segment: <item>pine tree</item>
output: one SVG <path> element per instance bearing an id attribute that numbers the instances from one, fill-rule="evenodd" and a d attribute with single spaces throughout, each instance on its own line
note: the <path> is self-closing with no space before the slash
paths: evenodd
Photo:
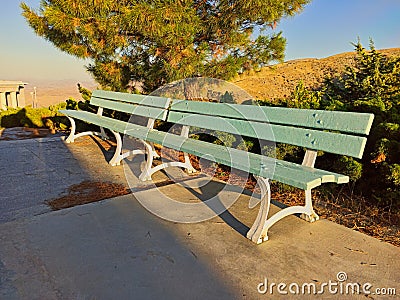
<path id="1" fill-rule="evenodd" d="M 272 62 L 283 60 L 286 40 L 281 33 L 264 34 L 270 27 L 274 29 L 281 18 L 296 15 L 310 0 L 184 0 L 92 0 L 42 0 L 39 10 L 35 11 L 22 2 L 23 15 L 38 35 L 48 40 L 61 50 L 79 58 L 88 59 L 92 62 L 86 67 L 97 82 L 105 88 L 122 91 L 126 90 L 130 81 L 142 82 L 145 92 L 149 92 L 166 83 L 189 77 L 206 76 L 227 80 L 242 71 L 259 68 Z M 262 34 L 254 38 L 258 31 Z"/>

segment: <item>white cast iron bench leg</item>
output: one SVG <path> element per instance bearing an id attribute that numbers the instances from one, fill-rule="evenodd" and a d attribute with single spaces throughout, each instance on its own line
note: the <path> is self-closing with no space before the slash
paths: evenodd
<path id="1" fill-rule="evenodd" d="M 67 117 L 71 124 L 71 130 L 69 135 L 66 140 L 66 143 L 73 143 L 75 139 L 83 136 L 92 135 L 99 136 L 104 140 L 110 139 L 109 138 L 105 131 L 103 127 L 100 127 L 100 132 L 90 131 L 84 132 L 77 134 L 76 133 L 76 124 L 74 119 L 68 116 Z M 99 106 L 97 113 L 97 115 L 102 116 L 103 112 L 103 108 Z"/>
<path id="2" fill-rule="evenodd" d="M 130 156 L 133 156 L 139 154 L 146 154 L 147 152 L 146 150 L 142 149 L 138 149 L 127 151 L 123 153 L 122 152 L 122 139 L 120 133 L 112 130 L 110 131 L 114 134 L 117 143 L 116 148 L 114 155 L 110 161 L 109 164 L 113 166 L 120 165 L 122 160 Z"/>
<path id="3" fill-rule="evenodd" d="M 139 139 L 139 141 L 143 143 L 145 145 L 145 149 L 138 149 L 127 151 L 123 153 L 122 150 L 122 139 L 120 133 L 112 130 L 111 131 L 114 135 L 116 139 L 117 144 L 115 153 L 113 157 L 110 161 L 109 163 L 113 166 L 120 165 L 122 160 L 130 156 L 133 156 L 139 154 L 146 154 L 150 155 L 150 159 L 153 161 L 154 158 L 159 158 L 159 156 L 154 147 L 154 143 L 148 143 L 144 141 Z M 150 118 L 149 119 L 147 125 L 148 128 L 153 128 L 155 120 Z"/>
<path id="4" fill-rule="evenodd" d="M 305 191 L 305 195 L 306 201 L 305 206 L 293 206 L 285 208 L 276 213 L 268 218 L 269 208 L 270 210 L 271 194 L 269 180 L 261 177 L 256 177 L 256 178 L 261 190 L 261 202 L 259 212 L 256 219 L 254 223 L 250 229 L 247 234 L 247 238 L 258 244 L 259 244 L 269 239 L 267 233 L 269 228 L 284 217 L 294 214 L 302 214 L 303 218 L 310 222 L 318 221 L 319 217 L 313 210 L 311 194 L 311 189 Z"/>
<path id="5" fill-rule="evenodd" d="M 73 143 L 75 140 L 76 139 L 80 137 L 92 135 L 90 136 L 100 136 L 103 140 L 109 139 L 108 135 L 105 132 L 103 127 L 100 127 L 100 132 L 93 131 L 89 131 L 83 132 L 76 134 L 76 124 L 74 119 L 68 116 L 67 117 L 71 124 L 71 130 L 69 135 L 66 140 L 66 143 Z"/>
<path id="6" fill-rule="evenodd" d="M 313 209 L 311 189 L 305 191 L 305 206 L 292 206 L 283 209 L 268 218 L 269 208 L 270 210 L 271 194 L 269 179 L 261 177 L 255 176 L 261 190 L 261 202 L 259 212 L 254 223 L 247 234 L 247 238 L 258 244 L 259 244 L 269 239 L 267 233 L 269 228 L 284 217 L 294 214 L 300 214 L 300 217 L 310 222 L 314 222 L 320 219 Z M 307 150 L 303 161 L 303 165 L 313 167 L 315 163 L 317 151 Z"/>
<path id="7" fill-rule="evenodd" d="M 139 177 L 139 179 L 143 181 L 147 181 L 151 180 L 151 175 L 160 170 L 164 169 L 168 167 L 180 167 L 185 169 L 187 173 L 191 174 L 198 172 L 192 165 L 188 154 L 184 152 L 184 162 L 175 161 L 173 162 L 165 162 L 157 166 L 152 167 L 153 160 L 155 157 L 153 153 L 155 153 L 153 145 L 145 141 L 142 141 L 146 148 L 146 152 L 147 156 L 146 164 L 144 169 Z M 183 126 L 182 128 L 181 135 L 187 138 L 189 134 L 189 126 Z"/>

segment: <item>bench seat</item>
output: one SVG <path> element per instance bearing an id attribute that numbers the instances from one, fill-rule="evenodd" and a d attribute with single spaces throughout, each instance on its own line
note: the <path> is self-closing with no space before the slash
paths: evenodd
<path id="1" fill-rule="evenodd" d="M 110 118 L 100 115 L 99 115 L 86 111 L 64 110 L 60 110 L 59 112 L 69 116 L 70 117 L 89 123 L 118 132 L 123 132 L 125 129 L 127 123 L 123 121 Z"/>

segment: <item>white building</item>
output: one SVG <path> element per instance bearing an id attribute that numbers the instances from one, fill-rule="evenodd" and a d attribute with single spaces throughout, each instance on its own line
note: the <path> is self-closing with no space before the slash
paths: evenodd
<path id="1" fill-rule="evenodd" d="M 20 81 L 8 81 L 0 80 L 0 110 L 7 110 L 7 107 L 15 108 L 18 107 L 25 107 L 25 93 L 24 88 L 27 83 Z"/>

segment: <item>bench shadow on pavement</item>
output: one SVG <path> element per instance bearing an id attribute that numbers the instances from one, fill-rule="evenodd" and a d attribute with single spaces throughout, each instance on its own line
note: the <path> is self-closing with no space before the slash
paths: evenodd
<path id="1" fill-rule="evenodd" d="M 110 140 L 108 139 L 102 139 L 100 143 L 100 140 L 92 136 L 89 136 L 98 147 L 102 153 L 104 157 L 104 159 L 108 162 L 111 160 L 115 151 L 116 147 L 115 143 L 110 142 Z M 108 149 L 105 148 L 104 143 L 105 143 L 109 146 Z"/>
<path id="2" fill-rule="evenodd" d="M 165 170 L 160 171 L 171 179 L 160 181 L 155 181 L 154 184 L 144 185 L 135 189 L 135 191 L 142 191 L 166 188 L 174 185 L 174 188 L 179 188 L 175 185 L 179 185 L 195 197 L 199 201 L 200 201 L 211 210 L 222 220 L 233 229 L 243 236 L 245 237 L 250 228 L 233 215 L 229 210 L 225 203 L 220 199 L 219 194 L 228 186 L 229 193 L 231 193 L 235 196 L 245 195 L 251 197 L 259 197 L 260 196 L 238 186 L 228 184 L 214 179 L 210 180 L 210 177 L 201 173 L 197 173 L 194 175 L 186 175 L 183 171 L 175 169 L 175 173 L 180 173 L 184 176 L 175 177 L 169 172 L 165 172 Z M 190 182 L 194 180 L 200 180 L 203 178 L 208 178 L 209 182 L 207 184 L 196 187 L 191 187 Z M 211 206 L 208 200 L 213 199 Z M 176 199 L 177 202 L 183 199 Z M 235 201 L 241 201 L 239 199 Z"/>
<path id="3" fill-rule="evenodd" d="M 203 186 L 199 187 L 199 190 L 193 189 L 195 188 L 186 187 L 187 191 L 188 191 L 210 208 L 210 209 L 214 211 L 216 215 L 228 225 L 239 233 L 245 237 L 250 228 L 247 226 L 234 216 L 220 199 L 218 195 L 226 186 L 226 183 L 215 181 L 210 181 L 209 183 Z M 233 186 L 229 186 L 230 192 L 242 193 L 249 196 L 253 195 L 248 190 L 243 190 L 239 187 Z M 212 205 L 209 205 L 208 200 L 212 198 L 214 199 Z M 220 211 L 224 211 L 221 213 Z"/>
<path id="4" fill-rule="evenodd" d="M 161 170 L 160 173 L 163 173 L 168 179 L 160 181 L 155 180 L 153 183 L 149 184 L 138 185 L 136 188 L 132 189 L 133 192 L 150 190 L 161 189 L 160 193 L 163 193 L 162 189 L 171 186 L 175 187 L 180 186 L 191 194 L 199 201 L 200 201 L 211 210 L 215 212 L 215 216 L 220 218 L 225 223 L 245 238 L 250 228 L 236 217 L 230 210 L 235 211 L 235 205 L 236 201 L 246 201 L 246 203 L 239 204 L 242 209 L 255 211 L 257 214 L 259 207 L 259 203 L 255 208 L 250 208 L 248 202 L 250 197 L 251 198 L 256 201 L 260 201 L 262 195 L 239 186 L 221 181 L 215 178 L 211 178 L 207 175 L 200 172 L 195 174 L 189 175 L 182 170 L 174 168 L 176 170 Z M 224 191 L 228 187 L 227 192 L 232 194 L 233 197 L 238 197 L 234 204 L 228 205 L 221 200 L 220 193 Z M 191 181 L 201 180 L 203 178 L 208 178 L 208 183 L 204 185 L 193 187 L 189 186 Z M 289 206 L 275 200 L 271 199 L 271 205 L 273 205 L 279 209 L 283 209 Z M 141 171 L 135 170 L 135 176 L 139 176 L 140 172 Z M 247 196 L 246 199 L 239 199 L 240 196 Z M 208 200 L 212 198 L 212 206 Z M 244 216 L 243 211 L 238 214 Z M 183 199 L 173 199 L 179 201 Z M 293 215 L 298 217 L 300 215 Z"/>

